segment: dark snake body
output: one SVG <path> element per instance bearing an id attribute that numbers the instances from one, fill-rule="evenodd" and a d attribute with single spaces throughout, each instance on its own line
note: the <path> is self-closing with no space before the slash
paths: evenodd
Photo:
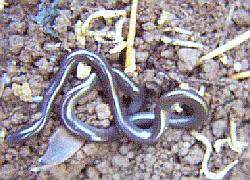
<path id="1" fill-rule="evenodd" d="M 112 141 L 119 138 L 124 134 L 129 138 L 134 141 L 142 143 L 152 143 L 157 141 L 163 133 L 167 125 L 174 127 L 185 128 L 191 128 L 196 127 L 207 119 L 208 110 L 207 105 L 203 98 L 193 91 L 183 90 L 177 90 L 164 94 L 160 99 L 154 113 L 148 112 L 138 112 L 143 104 L 144 100 L 144 92 L 140 87 L 122 72 L 110 66 L 105 59 L 94 53 L 86 50 L 78 50 L 72 52 L 65 57 L 57 74 L 43 97 L 41 104 L 41 108 L 42 114 L 41 118 L 28 126 L 22 128 L 12 134 L 7 135 L 5 141 L 12 144 L 24 141 L 41 131 L 47 123 L 49 119 L 52 106 L 57 95 L 62 88 L 68 75 L 78 62 L 88 63 L 96 71 L 90 74 L 90 76 L 79 85 L 72 88 L 64 96 L 61 108 L 61 119 L 66 128 L 73 134 L 84 138 L 90 141 L 103 142 Z M 97 82 L 103 87 L 104 93 L 108 100 L 115 123 L 108 128 L 97 128 L 87 124 L 78 118 L 75 113 L 75 105 L 80 97 L 84 96 L 94 87 Z M 175 115 L 170 112 L 171 106 L 177 102 L 184 104 L 193 110 L 191 115 Z M 118 93 L 118 86 L 127 95 L 131 97 L 131 102 L 126 110 L 122 107 Z"/>

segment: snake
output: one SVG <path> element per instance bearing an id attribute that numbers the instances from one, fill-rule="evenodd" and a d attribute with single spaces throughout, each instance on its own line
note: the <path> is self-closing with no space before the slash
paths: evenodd
<path id="1" fill-rule="evenodd" d="M 168 92 L 162 95 L 157 103 L 154 112 L 139 112 L 144 103 L 145 93 L 143 88 L 132 80 L 119 69 L 111 67 L 105 58 L 100 55 L 85 49 L 78 49 L 67 54 L 62 61 L 58 71 L 54 77 L 50 85 L 44 94 L 43 99 L 40 105 L 41 113 L 41 117 L 30 124 L 21 128 L 15 132 L 8 134 L 5 138 L 5 142 L 12 144 L 24 142 L 41 131 L 45 127 L 49 120 L 53 105 L 57 95 L 60 93 L 69 75 L 78 63 L 81 62 L 88 64 L 93 68 L 93 72 L 78 85 L 74 86 L 63 95 L 62 104 L 60 108 L 60 116 L 62 123 L 69 132 L 75 135 L 86 139 L 90 141 L 99 142 L 111 142 L 125 136 L 133 141 L 141 143 L 154 143 L 158 141 L 168 126 L 178 128 L 197 128 L 207 119 L 208 113 L 208 107 L 206 102 L 203 97 L 199 96 L 195 91 L 178 89 Z M 77 103 L 80 98 L 87 95 L 98 83 L 101 86 L 107 99 L 114 121 L 108 128 L 98 128 L 90 125 L 78 118 L 75 109 Z M 172 106 L 177 103 L 184 105 L 189 111 L 187 114 L 180 114 L 172 112 Z M 119 95 L 119 90 L 130 97 L 131 101 L 126 109 L 124 106 Z"/>

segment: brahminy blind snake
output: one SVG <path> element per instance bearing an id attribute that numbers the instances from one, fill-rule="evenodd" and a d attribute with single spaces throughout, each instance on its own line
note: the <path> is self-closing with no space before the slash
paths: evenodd
<path id="1" fill-rule="evenodd" d="M 41 105 L 42 117 L 30 125 L 22 128 L 16 132 L 7 135 L 5 141 L 8 143 L 16 143 L 21 142 L 40 132 L 48 122 L 52 105 L 57 95 L 60 91 L 68 75 L 78 62 L 86 62 L 92 66 L 96 73 L 91 73 L 90 76 L 79 85 L 74 87 L 65 94 L 61 109 L 61 119 L 66 128 L 72 133 L 85 138 L 91 141 L 96 141 L 103 142 L 115 140 L 124 134 L 131 139 L 137 142 L 144 143 L 152 143 L 158 140 L 163 133 L 167 124 L 171 126 L 189 128 L 197 126 L 207 119 L 208 108 L 204 99 L 194 92 L 186 90 L 177 90 L 164 94 L 160 99 L 154 113 L 144 112 L 137 113 L 143 104 L 144 98 L 144 91 L 136 83 L 131 80 L 122 72 L 110 66 L 105 59 L 94 53 L 87 50 L 78 50 L 72 52 L 65 57 L 59 69 L 47 91 L 46 91 Z M 98 79 L 102 86 L 105 94 L 107 97 L 114 120 L 115 123 L 108 128 L 99 129 L 91 126 L 78 119 L 74 111 L 75 104 L 80 97 L 84 95 L 96 85 Z M 171 113 L 170 108 L 177 102 L 184 104 L 192 110 L 192 114 L 187 116 L 177 115 Z M 124 92 L 124 93 L 130 96 L 132 100 L 129 106 L 126 110 L 122 107 L 118 93 L 118 84 Z"/>

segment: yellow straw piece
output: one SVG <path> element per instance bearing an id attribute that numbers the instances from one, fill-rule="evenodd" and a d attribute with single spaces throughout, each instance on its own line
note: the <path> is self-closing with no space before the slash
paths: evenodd
<path id="1" fill-rule="evenodd" d="M 0 11 L 3 11 L 4 10 L 4 6 L 5 4 L 4 0 L 0 0 Z"/>
<path id="2" fill-rule="evenodd" d="M 236 73 L 230 77 L 233 78 L 231 79 L 238 80 L 243 79 L 250 78 L 250 70 L 247 71 Z"/>
<path id="3" fill-rule="evenodd" d="M 221 46 L 215 49 L 206 55 L 201 57 L 200 60 L 200 61 L 207 60 L 211 59 L 219 55 L 220 55 L 225 52 L 239 45 L 243 42 L 249 39 L 250 37 L 250 30 L 249 30 L 244 33 L 236 37 L 232 40 Z"/>
<path id="4" fill-rule="evenodd" d="M 133 47 L 134 43 L 135 36 L 136 32 L 136 17 L 138 2 L 138 0 L 133 0 L 132 3 L 131 9 L 131 13 L 129 25 L 129 30 L 127 38 L 127 49 L 126 54 L 125 67 L 125 71 L 131 71 L 135 70 L 135 59 L 132 58 L 135 58 L 135 52 Z"/>

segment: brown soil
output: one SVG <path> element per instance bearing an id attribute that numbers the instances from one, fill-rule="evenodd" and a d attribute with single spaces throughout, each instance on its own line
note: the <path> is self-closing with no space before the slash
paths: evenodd
<path id="1" fill-rule="evenodd" d="M 246 142 L 249 138 L 250 101 L 249 92 L 250 79 L 239 81 L 234 81 L 229 78 L 234 72 L 233 61 L 242 61 L 243 69 L 249 69 L 250 41 L 244 43 L 226 53 L 229 59 L 229 65 L 225 66 L 218 60 L 208 60 L 198 67 L 186 64 L 184 55 L 195 56 L 200 56 L 219 46 L 221 40 L 224 36 L 224 24 L 229 11 L 228 1 L 224 1 L 184 0 L 179 1 L 171 0 L 141 0 L 138 7 L 137 30 L 135 45 L 138 61 L 137 66 L 138 76 L 132 78 L 145 86 L 146 92 L 146 105 L 142 110 L 153 110 L 157 101 L 162 94 L 177 87 L 183 82 L 189 83 L 191 87 L 198 89 L 202 84 L 206 86 L 206 99 L 210 108 L 210 118 L 199 131 L 213 141 L 219 138 L 229 137 L 228 116 L 233 117 L 237 122 L 238 139 Z M 41 133 L 22 145 L 10 146 L 0 142 L 0 179 L 99 179 L 192 179 L 199 178 L 199 172 L 205 149 L 187 130 L 179 129 L 167 129 L 162 139 L 154 145 L 145 145 L 135 143 L 126 138 L 110 144 L 85 143 L 81 150 L 72 158 L 63 164 L 43 172 L 34 173 L 30 171 L 31 167 L 38 165 L 37 159 L 44 154 L 48 145 L 48 139 L 60 124 L 58 113 L 62 96 L 59 95 L 49 123 Z M 11 83 L 7 84 L 0 101 L 0 124 L 12 132 L 19 128 L 23 125 L 34 121 L 39 114 L 39 103 L 32 103 L 24 102 L 25 98 L 13 96 L 12 83 L 21 85 L 28 81 L 33 95 L 42 95 L 48 86 L 58 69 L 62 57 L 68 53 L 68 49 L 76 49 L 77 45 L 74 34 L 74 25 L 78 19 L 85 21 L 90 14 L 100 9 L 123 9 L 130 4 L 130 0 L 87 0 L 83 1 L 73 0 L 62 0 L 57 7 L 59 14 L 55 17 L 54 21 L 43 26 L 37 24 L 34 19 L 38 12 L 39 0 L 6 0 L 8 5 L 0 15 L 0 74 L 7 73 L 11 78 Z M 180 27 L 194 31 L 195 39 L 208 47 L 205 51 L 193 50 L 192 54 L 188 54 L 189 50 L 177 46 L 167 45 L 160 41 L 161 31 L 157 28 L 147 28 L 152 25 L 156 25 L 163 9 L 174 15 L 174 19 L 167 25 L 171 27 Z M 77 108 L 79 117 L 89 119 L 96 126 L 109 126 L 110 112 L 99 112 L 108 110 L 105 99 L 98 91 L 93 91 L 87 98 L 88 103 L 80 102 Z M 240 0 L 236 4 L 236 14 L 233 18 L 233 22 L 229 27 L 226 40 L 231 39 L 249 29 L 249 10 L 250 6 L 248 0 Z M 249 149 L 247 149 L 240 158 L 240 162 L 226 178 L 230 179 L 250 179 L 250 160 Z M 235 159 L 238 155 L 227 147 L 222 153 L 213 155 L 209 163 L 210 170 L 215 171 L 224 167 Z M 108 55 L 109 46 L 103 46 L 101 52 L 113 65 L 123 67 L 124 59 L 118 54 Z M 97 47 L 93 39 L 87 38 L 87 49 L 95 51 Z M 64 87 L 64 92 L 78 82 L 74 79 Z M 189 37 L 173 34 L 169 35 L 187 41 Z M 105 118 L 98 120 L 98 113 L 104 114 Z M 60 47 L 50 47 L 57 43 L 61 43 Z M 48 0 L 42 0 L 43 3 L 51 4 Z M 190 57 L 192 62 L 196 57 Z M 126 23 L 125 34 L 128 28 Z M 53 32 L 50 32 L 52 26 Z M 69 78 L 73 79 L 73 75 Z"/>

